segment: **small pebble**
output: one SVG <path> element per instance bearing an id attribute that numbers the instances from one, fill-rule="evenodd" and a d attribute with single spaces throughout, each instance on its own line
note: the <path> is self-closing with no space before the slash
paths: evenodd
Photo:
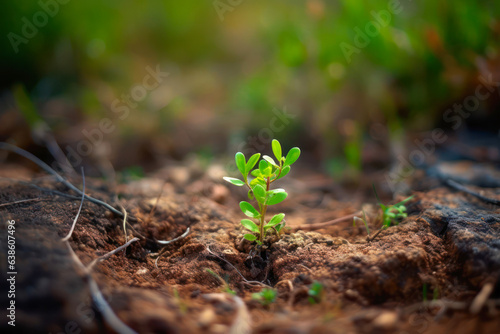
<path id="1" fill-rule="evenodd" d="M 396 325 L 398 319 L 398 315 L 394 312 L 387 311 L 382 313 L 374 319 L 373 324 L 376 327 L 380 329 L 388 330 L 393 329 Z"/>

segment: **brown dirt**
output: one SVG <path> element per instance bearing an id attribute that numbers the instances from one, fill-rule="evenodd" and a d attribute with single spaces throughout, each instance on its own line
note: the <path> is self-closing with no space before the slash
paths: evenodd
<path id="1" fill-rule="evenodd" d="M 138 220 L 130 225 L 145 238 L 96 266 L 93 275 L 108 302 L 121 320 L 140 333 L 245 333 L 248 328 L 258 333 L 496 333 L 500 325 L 499 308 L 484 309 L 477 315 L 471 315 L 467 309 L 446 311 L 436 317 L 437 309 L 422 306 L 424 284 L 431 300 L 434 290 L 441 300 L 464 302 L 469 305 L 485 283 L 494 283 L 493 297 L 498 298 L 500 287 L 500 207 L 445 187 L 425 176 L 413 180 L 415 198 L 407 204 L 409 217 L 400 224 L 383 231 L 373 242 L 367 242 L 365 226 L 352 226 L 351 220 L 314 231 L 289 232 L 258 254 L 247 241 L 242 241 L 242 230 L 237 222 L 242 218 L 237 203 L 245 194 L 224 186 L 216 173 L 201 173 L 178 167 L 164 169 L 144 179 L 120 186 L 117 190 L 121 204 Z M 0 168 L 0 204 L 31 198 L 35 201 L 0 207 L 1 229 L 5 232 L 7 219 L 16 220 L 16 263 L 17 267 L 16 298 L 18 332 L 106 333 L 111 331 L 91 301 L 88 286 L 60 239 L 67 233 L 78 210 L 79 200 L 52 195 L 13 179 L 24 179 L 31 184 L 70 193 L 64 186 L 47 177 L 17 165 L 5 165 Z M 320 175 L 288 184 L 290 198 L 273 211 L 286 212 L 287 226 L 292 227 L 331 220 L 358 211 L 362 202 L 339 202 L 331 181 Z M 121 218 L 111 214 L 102 207 L 86 201 L 70 243 L 84 265 L 125 243 Z M 279 292 L 277 302 L 265 307 L 251 298 L 252 293 L 260 291 L 261 286 L 249 284 L 245 281 L 258 281 L 273 287 Z M 114 193 L 100 180 L 87 178 L 87 193 L 112 204 Z M 308 289 L 315 280 L 323 283 L 324 292 L 321 302 L 311 306 L 308 300 Z M 378 226 L 376 205 L 364 205 L 373 233 Z M 207 268 L 217 273 L 241 299 L 219 294 L 224 291 L 224 284 L 208 272 Z M 187 237 L 162 248 L 153 240 L 170 240 L 184 233 L 188 227 L 192 230 Z M 0 256 L 2 275 L 7 273 L 5 245 Z M 499 196 L 500 188 L 489 188 L 490 196 Z M 155 268 L 155 253 L 163 253 Z M 7 289 L 6 278 L 2 276 L 1 287 Z M 1 294 L 2 305 L 7 302 L 6 294 Z"/>

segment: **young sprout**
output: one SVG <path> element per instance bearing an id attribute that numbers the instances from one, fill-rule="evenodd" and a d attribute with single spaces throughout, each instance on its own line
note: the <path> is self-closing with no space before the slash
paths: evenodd
<path id="1" fill-rule="evenodd" d="M 361 221 L 364 224 L 368 235 L 370 234 L 370 231 L 367 222 L 366 216 L 364 210 L 362 211 L 363 215 L 363 218 L 360 218 L 356 216 L 353 219 L 353 227 L 357 226 L 356 225 L 356 222 L 360 223 Z"/>
<path id="2" fill-rule="evenodd" d="M 272 140 L 272 148 L 276 161 L 271 157 L 266 155 L 259 161 L 261 154 L 257 153 L 251 156 L 247 161 L 243 153 L 239 152 L 235 154 L 235 159 L 237 167 L 243 177 L 243 180 L 236 178 L 228 177 L 224 177 L 225 180 L 237 186 L 247 186 L 249 190 L 248 193 L 248 198 L 257 202 L 258 209 L 248 202 L 244 201 L 240 202 L 240 208 L 245 215 L 250 218 L 241 220 L 242 225 L 253 233 L 244 235 L 244 238 L 250 241 L 255 241 L 261 246 L 267 234 L 271 231 L 275 231 L 278 236 L 285 224 L 284 218 L 286 214 L 280 213 L 275 215 L 267 222 L 265 218 L 268 206 L 277 204 L 285 200 L 288 195 L 283 188 L 271 189 L 271 184 L 277 180 L 282 178 L 290 172 L 291 166 L 300 157 L 300 149 L 296 147 L 290 149 L 286 156 L 282 155 L 282 151 L 281 144 L 275 139 Z M 251 180 L 249 174 L 253 177 Z"/>
<path id="3" fill-rule="evenodd" d="M 315 304 L 321 302 L 323 295 L 323 286 L 320 282 L 316 281 L 314 281 L 311 285 L 308 291 L 308 300 L 310 304 Z"/>
<path id="4" fill-rule="evenodd" d="M 387 205 L 382 204 L 379 198 L 374 185 L 373 184 L 373 188 L 377 199 L 382 210 L 382 221 L 383 225 L 382 228 L 387 228 L 393 225 L 398 225 L 403 219 L 407 217 L 407 213 L 406 212 L 407 208 L 404 204 L 410 200 L 415 196 L 413 195 L 395 204 L 386 206 Z"/>
<path id="5" fill-rule="evenodd" d="M 226 281 L 219 275 L 212 270 L 208 268 L 205 268 L 205 271 L 211 275 L 218 281 L 222 284 L 223 288 L 223 291 L 227 293 L 232 295 L 236 295 L 236 292 L 230 288 L 230 287 L 227 281 Z"/>
<path id="6" fill-rule="evenodd" d="M 261 292 L 252 294 L 252 299 L 257 300 L 263 305 L 266 306 L 270 305 L 270 304 L 275 302 L 277 297 L 277 291 L 273 289 L 268 288 L 264 288 Z"/>

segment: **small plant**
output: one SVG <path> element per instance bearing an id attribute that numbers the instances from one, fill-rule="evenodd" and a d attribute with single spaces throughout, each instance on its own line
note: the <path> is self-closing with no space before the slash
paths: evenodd
<path id="1" fill-rule="evenodd" d="M 363 218 L 355 217 L 354 216 L 353 223 L 353 227 L 357 226 L 356 225 L 356 222 L 362 222 L 364 225 L 369 236 L 370 232 L 367 222 L 366 215 L 363 209 L 362 214 L 363 212 Z"/>
<path id="2" fill-rule="evenodd" d="M 315 304 L 321 302 L 323 295 L 323 291 L 324 287 L 323 286 L 320 282 L 316 281 L 314 281 L 311 285 L 308 291 L 308 300 L 310 304 Z"/>
<path id="3" fill-rule="evenodd" d="M 261 292 L 252 294 L 252 299 L 257 300 L 262 304 L 262 305 L 267 306 L 275 302 L 277 297 L 277 291 L 273 289 L 268 288 L 264 288 Z"/>
<path id="4" fill-rule="evenodd" d="M 208 268 L 205 268 L 205 271 L 211 275 L 221 283 L 223 287 L 223 291 L 231 295 L 236 295 L 236 292 L 230 288 L 230 287 L 227 281 L 226 281 L 219 275 L 212 270 Z"/>
<path id="5" fill-rule="evenodd" d="M 380 206 L 382 210 L 382 224 L 383 224 L 382 228 L 387 228 L 393 225 L 398 225 L 403 219 L 407 217 L 406 209 L 405 203 L 412 199 L 415 196 L 413 195 L 395 204 L 387 206 L 381 203 L 377 193 L 375 187 L 373 186 L 374 191 Z"/>
<path id="6" fill-rule="evenodd" d="M 183 301 L 182 300 L 177 289 L 173 287 L 173 291 L 174 299 L 179 309 L 179 310 L 183 315 L 187 313 L 188 311 L 188 304 Z"/>
<path id="7" fill-rule="evenodd" d="M 243 180 L 236 178 L 228 177 L 224 177 L 225 180 L 237 186 L 248 186 L 248 199 L 257 201 L 258 211 L 251 203 L 244 201 L 240 202 L 240 207 L 243 213 L 251 219 L 243 219 L 240 223 L 247 229 L 254 233 L 252 234 L 245 234 L 244 238 L 250 241 L 255 241 L 261 246 L 268 232 L 274 230 L 278 236 L 285 224 L 284 219 L 285 214 L 281 213 L 274 215 L 267 223 L 265 217 L 268 206 L 277 204 L 285 200 L 288 195 L 283 188 L 271 189 L 271 184 L 277 180 L 282 178 L 290 172 L 291 166 L 300 156 L 300 149 L 296 147 L 292 148 L 285 157 L 282 154 L 281 144 L 275 139 L 272 140 L 272 148 L 276 161 L 270 156 L 264 155 L 262 160 L 259 161 L 261 154 L 257 153 L 251 156 L 247 161 L 243 153 L 237 152 L 235 156 L 236 165 L 243 177 Z M 249 174 L 254 178 L 249 180 Z M 258 168 L 253 169 L 258 164 Z"/>

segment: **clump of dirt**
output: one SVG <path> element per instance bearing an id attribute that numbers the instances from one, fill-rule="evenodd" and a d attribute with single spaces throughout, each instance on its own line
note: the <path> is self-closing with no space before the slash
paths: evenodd
<path id="1" fill-rule="evenodd" d="M 423 315 L 427 331 L 450 330 L 456 323 L 471 324 L 478 318 L 468 314 L 468 307 L 459 308 L 436 321 L 431 308 L 417 307 L 423 300 L 435 298 L 469 304 L 487 282 L 492 282 L 496 287 L 491 297 L 498 296 L 500 271 L 500 209 L 496 206 L 448 188 L 435 181 L 420 184 L 420 190 L 408 204 L 409 217 L 400 224 L 383 231 L 371 242 L 367 241 L 364 226 L 353 227 L 351 219 L 312 231 L 295 230 L 299 226 L 327 221 L 359 211 L 361 203 L 342 203 L 325 187 L 306 187 L 299 182 L 290 186 L 290 199 L 277 207 L 277 211 L 286 213 L 287 224 L 290 228 L 281 239 L 258 251 L 244 239 L 237 204 L 244 194 L 230 192 L 219 180 L 203 173 L 177 170 L 173 175 L 166 169 L 154 175 L 117 188 L 120 202 L 130 214 L 129 239 L 133 235 L 140 239 L 125 250 L 98 264 L 92 273 L 110 306 L 121 320 L 139 333 L 242 333 L 248 330 L 258 333 L 296 333 L 375 332 L 424 332 L 413 317 Z M 20 169 L 24 177 L 30 176 L 29 184 L 3 178 L 0 193 L 1 204 L 30 198 L 34 200 L 0 207 L 0 220 L 16 220 L 18 328 L 26 332 L 34 332 L 41 328 L 59 333 L 75 326 L 85 332 L 107 332 L 111 330 L 90 298 L 87 281 L 83 279 L 61 239 L 68 231 L 79 207 L 79 199 L 50 194 L 40 187 L 69 193 L 67 189 L 50 178 L 42 178 L 26 169 Z M 70 242 L 71 246 L 84 264 L 126 243 L 121 218 L 111 214 L 102 207 L 86 201 Z M 87 193 L 115 205 L 114 194 L 101 181 L 88 178 Z M 266 286 L 278 290 L 277 301 L 266 307 L 252 298 L 252 294 Z M 321 302 L 314 304 L 309 301 L 309 289 L 315 280 L 323 285 Z M 484 310 L 481 314 L 482 328 L 488 330 L 498 325 L 498 319 Z M 372 236 L 377 227 L 375 206 L 368 211 Z M 187 236 L 165 246 L 159 245 L 158 240 L 171 240 L 184 234 L 189 229 Z M 10 167 L 0 172 L 12 178 L 15 174 Z M 5 267 L 7 252 L 1 252 L 0 261 Z M 221 294 L 233 291 L 238 297 Z"/>

